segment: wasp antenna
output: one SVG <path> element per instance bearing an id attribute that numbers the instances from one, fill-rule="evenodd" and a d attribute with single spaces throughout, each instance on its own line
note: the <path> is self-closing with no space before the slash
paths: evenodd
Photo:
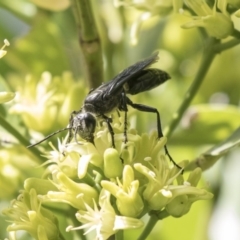
<path id="1" fill-rule="evenodd" d="M 33 147 L 43 142 L 53 136 L 61 132 L 71 129 L 72 128 L 67 127 L 63 129 L 61 129 L 59 130 L 50 134 L 41 140 L 36 143 L 32 144 L 26 147 L 29 148 Z"/>

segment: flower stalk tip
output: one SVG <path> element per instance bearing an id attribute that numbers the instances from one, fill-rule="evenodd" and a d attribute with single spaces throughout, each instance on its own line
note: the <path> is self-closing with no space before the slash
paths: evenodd
<path id="1" fill-rule="evenodd" d="M 3 49 L 6 47 L 11 45 L 10 44 L 8 40 L 6 39 L 4 39 L 4 44 L 2 48 L 0 50 L 0 58 L 1 58 L 6 55 L 7 51 Z"/>
<path id="2" fill-rule="evenodd" d="M 15 96 L 16 94 L 12 92 L 0 92 L 0 104 L 3 103 L 8 102 L 15 98 Z"/>

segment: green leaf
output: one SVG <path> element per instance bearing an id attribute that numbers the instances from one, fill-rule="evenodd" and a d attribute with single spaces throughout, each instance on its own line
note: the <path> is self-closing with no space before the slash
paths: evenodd
<path id="1" fill-rule="evenodd" d="M 239 125 L 240 114 L 240 110 L 238 107 L 231 105 L 223 105 L 217 104 L 213 105 L 203 104 L 201 105 L 196 105 L 190 108 L 183 118 L 181 124 L 181 129 L 171 138 L 170 142 L 174 144 L 182 145 L 186 144 L 191 145 L 214 144 L 218 143 L 229 136 Z"/>
<path id="2" fill-rule="evenodd" d="M 204 171 L 214 165 L 216 161 L 217 161 L 223 156 L 229 152 L 234 148 L 240 145 L 240 127 L 238 127 L 227 139 L 223 141 L 211 148 L 209 150 L 202 154 L 188 165 L 186 169 L 187 170 L 191 170 L 197 167 L 201 167 Z"/>

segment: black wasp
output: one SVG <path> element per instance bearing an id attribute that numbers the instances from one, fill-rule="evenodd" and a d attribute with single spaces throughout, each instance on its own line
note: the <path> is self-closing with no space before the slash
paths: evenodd
<path id="1" fill-rule="evenodd" d="M 44 141 L 54 135 L 65 130 L 69 130 L 69 134 L 67 142 L 69 143 L 74 136 L 76 143 L 77 141 L 77 134 L 85 140 L 94 144 L 94 135 L 96 124 L 98 118 L 102 119 L 107 122 L 108 129 L 111 135 L 112 145 L 115 149 L 114 136 L 114 132 L 111 123 L 112 119 L 106 115 L 114 110 L 125 111 L 125 130 L 124 132 L 125 142 L 127 142 L 127 117 L 128 105 L 140 111 L 155 113 L 157 117 L 157 122 L 158 138 L 163 137 L 160 118 L 160 115 L 157 109 L 146 105 L 134 103 L 127 97 L 127 94 L 135 95 L 136 94 L 153 89 L 163 83 L 171 77 L 165 72 L 159 69 L 153 68 L 147 68 L 152 64 L 158 60 L 158 52 L 146 59 L 138 62 L 124 70 L 110 81 L 101 85 L 97 88 L 90 91 L 85 100 L 82 107 L 79 111 L 73 111 L 70 118 L 68 127 L 57 131 L 49 135 L 42 140 L 28 147 L 32 147 Z M 176 166 L 180 168 L 173 160 L 169 153 L 166 144 L 165 147 L 165 153 Z"/>

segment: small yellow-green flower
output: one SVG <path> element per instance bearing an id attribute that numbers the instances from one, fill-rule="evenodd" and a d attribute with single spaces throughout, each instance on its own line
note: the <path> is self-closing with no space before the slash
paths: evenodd
<path id="1" fill-rule="evenodd" d="M 181 174 L 181 170 L 180 170 L 172 176 L 174 174 L 171 172 L 175 172 L 175 168 L 170 168 L 163 154 L 160 158 L 159 164 L 155 166 L 151 164 L 151 160 L 149 163 L 149 167 L 147 167 L 139 163 L 135 163 L 134 167 L 137 171 L 144 175 L 147 181 L 146 185 L 145 183 L 145 188 L 143 192 L 143 198 L 147 201 L 149 206 L 147 207 L 153 210 L 160 210 L 166 206 L 166 204 L 172 200 L 172 193 L 170 189 L 169 188 L 173 186 L 172 184 L 176 177 L 180 174 Z"/>
<path id="2" fill-rule="evenodd" d="M 131 217 L 135 217 L 139 216 L 143 209 L 144 205 L 143 201 L 138 191 L 139 191 L 139 181 L 135 179 L 133 170 L 131 166 L 129 165 L 125 165 L 122 175 L 122 183 L 117 177 L 116 182 L 103 180 L 101 183 L 102 187 L 106 190 L 110 192 L 116 199 L 116 203 L 119 211 L 122 215 Z"/>
<path id="3" fill-rule="evenodd" d="M 109 192 L 102 190 L 100 195 L 99 208 L 94 200 L 94 207 L 90 207 L 87 203 L 86 205 L 85 203 L 86 211 L 78 211 L 76 214 L 76 218 L 83 224 L 78 227 L 68 226 L 66 231 L 82 229 L 86 229 L 85 234 L 86 234 L 92 231 L 96 232 L 96 239 L 103 240 L 108 239 L 111 235 L 115 234 L 118 230 L 131 229 L 138 228 L 143 226 L 143 222 L 137 218 L 133 218 L 124 216 L 120 216 L 116 214 L 110 202 L 110 196 Z"/>
<path id="4" fill-rule="evenodd" d="M 196 188 L 197 185 L 201 177 L 202 172 L 200 168 L 197 168 L 191 172 L 187 180 L 182 182 L 182 183 L 175 187 L 170 186 L 170 189 L 172 193 L 172 200 L 167 204 L 165 208 L 168 213 L 174 217 L 180 217 L 184 215 L 189 212 L 191 206 L 195 201 L 211 199 L 214 195 L 203 189 Z M 181 176 L 179 177 L 183 180 Z"/>
<path id="5" fill-rule="evenodd" d="M 115 0 L 114 3 L 116 7 L 123 6 L 131 6 L 139 10 L 143 11 L 138 18 L 134 22 L 131 28 L 130 35 L 130 37 L 132 45 L 136 45 L 138 41 L 138 38 L 142 24 L 149 19 L 157 15 L 164 16 L 170 13 L 174 9 L 175 13 L 176 12 L 181 8 L 183 4 L 183 0 L 166 0 L 162 1 L 156 0 Z"/>
<path id="6" fill-rule="evenodd" d="M 112 148 L 109 148 L 105 150 L 104 155 L 104 167 L 103 165 L 104 174 L 108 179 L 120 177 L 122 176 L 123 169 L 123 165 L 118 152 L 116 149 Z"/>
<path id="7" fill-rule="evenodd" d="M 32 188 L 29 192 L 24 190 L 20 195 L 17 200 L 13 200 L 10 208 L 3 210 L 3 214 L 7 216 L 11 219 L 12 224 L 8 226 L 7 230 L 13 235 L 17 231 L 23 230 L 27 231 L 30 235 L 36 239 L 59 239 L 60 233 L 59 231 L 56 217 L 52 213 L 52 212 L 42 207 L 41 203 L 38 199 L 36 191 Z"/>
<path id="8" fill-rule="evenodd" d="M 86 203 L 90 206 L 92 206 L 93 202 L 98 200 L 98 193 L 96 189 L 95 189 L 91 186 L 85 183 L 78 183 L 74 181 L 67 176 L 63 173 L 64 172 L 59 171 L 53 164 L 52 169 L 53 180 L 51 181 L 55 186 L 58 190 L 48 191 L 46 195 L 41 195 L 40 197 L 43 203 L 44 202 L 61 202 L 66 203 L 72 206 L 77 209 L 84 210 L 85 210 L 85 203 Z"/>
<path id="9" fill-rule="evenodd" d="M 205 0 L 184 0 L 184 3 L 193 11 L 197 14 L 197 16 L 193 16 L 193 20 L 181 26 L 184 28 L 202 27 L 205 28 L 209 35 L 218 39 L 221 39 L 231 35 L 234 29 L 233 24 L 230 17 L 223 7 L 221 8 L 222 12 L 217 12 L 216 2 L 212 10 L 208 5 Z"/>
<path id="10" fill-rule="evenodd" d="M 10 109 L 10 113 L 20 114 L 26 126 L 30 129 L 39 132 L 48 133 L 54 129 L 59 129 L 68 124 L 70 114 L 72 110 L 79 109 L 81 103 L 86 93 L 86 89 L 82 83 L 74 81 L 72 75 L 68 72 L 63 73 L 62 77 L 54 77 L 48 72 L 43 72 L 40 79 L 36 79 L 35 77 L 28 75 L 22 85 L 17 90 L 17 96 L 15 105 Z"/>

